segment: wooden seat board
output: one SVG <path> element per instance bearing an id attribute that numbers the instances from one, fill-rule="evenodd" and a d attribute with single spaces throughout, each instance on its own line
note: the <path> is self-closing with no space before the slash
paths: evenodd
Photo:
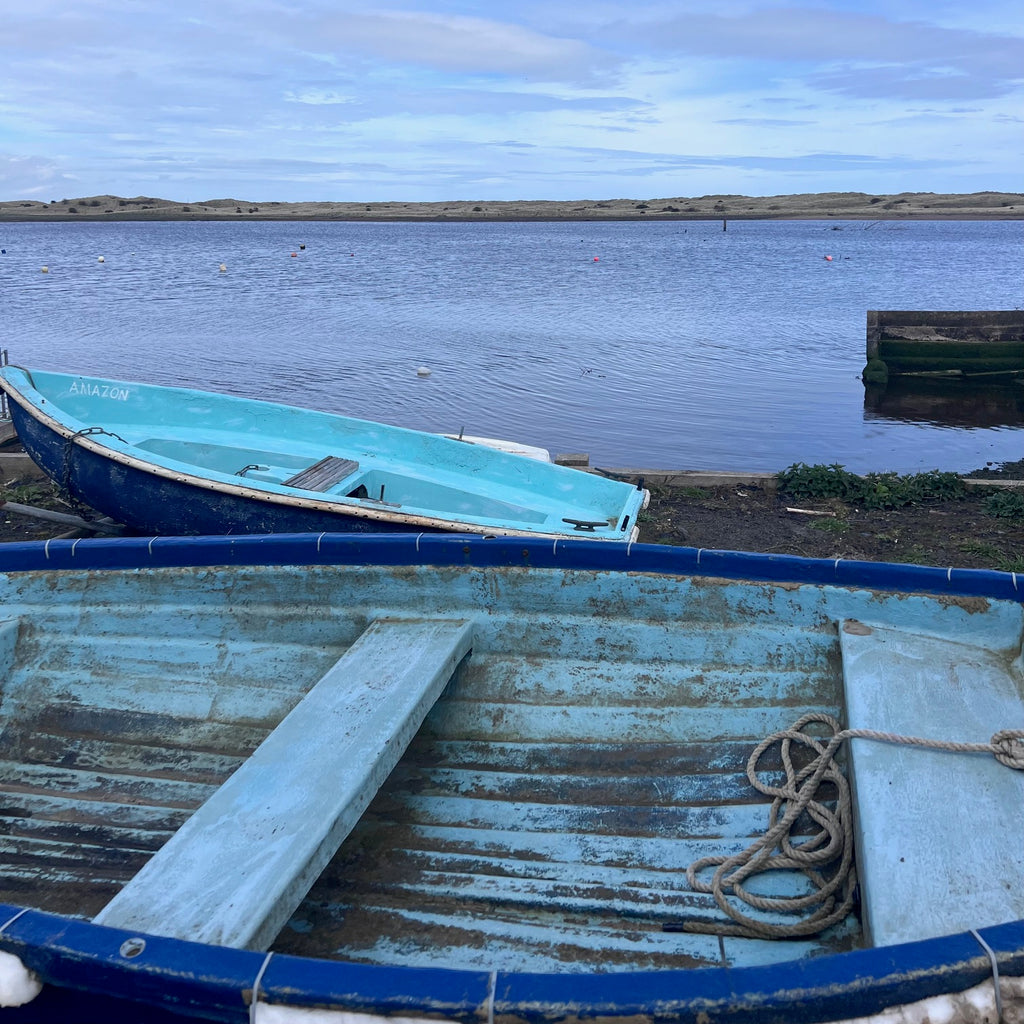
<path id="1" fill-rule="evenodd" d="M 328 456 L 283 481 L 281 485 L 313 491 L 324 491 L 356 472 L 360 468 L 357 461 L 333 456 Z"/>
<path id="2" fill-rule="evenodd" d="M 266 949 L 308 890 L 391 771 L 472 643 L 472 622 L 462 619 L 381 619 L 372 624 L 226 782 L 195 813 L 94 920 L 105 925 L 239 948 Z"/>
<path id="3" fill-rule="evenodd" d="M 854 793 L 858 867 L 867 935 L 876 947 L 988 926 L 1024 917 L 1024 847 L 1016 821 L 1024 804 L 1024 773 L 999 764 L 992 754 L 946 752 L 854 738 L 850 753 Z M 848 726 L 947 741 L 988 742 L 996 730 L 1024 727 L 1024 708 L 1019 667 L 1007 653 L 898 630 L 845 622 L 840 632 Z"/>

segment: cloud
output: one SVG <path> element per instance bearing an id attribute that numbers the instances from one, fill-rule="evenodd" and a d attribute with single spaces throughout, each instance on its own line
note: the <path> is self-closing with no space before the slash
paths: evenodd
<path id="1" fill-rule="evenodd" d="M 1024 40 L 1011 34 L 1020 20 L 1008 0 L 973 6 L 946 0 L 664 0 L 507 0 L 489 5 L 461 0 L 234 0 L 39 0 L 6 11 L 0 49 L 5 72 L 0 98 L 6 157 L 0 186 L 8 195 L 87 194 L 246 194 L 255 199 L 326 198 L 451 198 L 454 193 L 571 198 L 582 188 L 623 195 L 640 179 L 661 193 L 736 190 L 755 183 L 770 192 L 848 189 L 882 192 L 902 172 L 917 190 L 950 191 L 953 181 L 977 191 L 1019 181 Z M 954 174 L 945 172 L 954 149 L 961 155 Z"/>
<path id="2" fill-rule="evenodd" d="M 854 153 L 826 152 L 809 153 L 790 156 L 774 156 L 762 154 L 713 155 L 696 153 L 684 154 L 665 152 L 655 153 L 636 150 L 609 149 L 597 147 L 563 147 L 563 152 L 604 162 L 618 161 L 620 171 L 627 167 L 634 167 L 633 173 L 652 173 L 670 169 L 679 171 L 702 168 L 741 168 L 747 170 L 794 170 L 803 171 L 865 169 L 895 165 L 904 166 L 934 166 L 934 160 L 907 161 L 903 158 Z"/>
<path id="3" fill-rule="evenodd" d="M 410 159 L 421 175 L 429 175 L 438 199 L 456 198 L 451 190 L 490 181 L 521 182 L 537 179 L 569 183 L 569 198 L 583 182 L 619 178 L 634 180 L 659 178 L 667 175 L 710 174 L 720 179 L 725 173 L 779 173 L 806 175 L 826 170 L 832 173 L 899 170 L 907 165 L 895 157 L 825 152 L 789 157 L 772 157 L 759 154 L 719 155 L 685 154 L 596 147 L 567 146 L 530 152 L 517 146 L 528 165 L 504 163 L 497 172 L 491 149 L 506 150 L 508 141 L 479 144 L 418 146 L 411 155 L 398 148 L 380 160 L 297 159 L 240 155 L 223 163 L 218 170 L 243 184 L 240 192 L 259 202 L 278 197 L 264 193 L 262 184 L 268 180 L 283 180 L 326 188 L 356 182 L 367 188 L 380 185 L 390 187 L 408 180 Z M 183 180 L 190 170 L 186 164 L 170 156 L 139 161 L 151 174 L 172 181 Z M 914 165 L 924 168 L 935 166 L 933 161 L 921 159 Z"/>
<path id="4" fill-rule="evenodd" d="M 58 161 L 49 158 L 34 156 L 24 156 L 0 153 L 0 196 L 16 196 L 30 198 L 53 197 L 48 194 L 55 189 L 62 189 L 75 183 L 75 176 L 62 169 Z"/>
<path id="5" fill-rule="evenodd" d="M 331 117 L 338 128 L 365 122 L 403 117 L 456 119 L 461 122 L 463 131 L 472 131 L 472 123 L 498 118 L 564 113 L 635 116 L 648 115 L 654 107 L 648 102 L 627 96 L 594 94 L 583 96 L 503 88 L 483 89 L 468 85 L 460 88 L 428 87 L 416 89 L 405 83 L 363 91 L 334 88 L 321 81 L 284 91 L 282 100 L 292 106 L 295 119 Z"/>
<path id="6" fill-rule="evenodd" d="M 764 68 L 784 64 L 793 65 L 798 76 L 802 67 L 809 83 L 816 88 L 866 98 L 885 96 L 896 98 L 971 98 L 1004 96 L 1024 83 L 1024 37 L 947 27 L 917 21 L 900 21 L 876 14 L 793 6 L 751 11 L 740 16 L 698 13 L 656 21 L 614 25 L 614 33 L 644 44 L 653 52 L 670 52 L 737 61 L 754 61 Z"/>
<path id="7" fill-rule="evenodd" d="M 307 88 L 301 91 L 289 90 L 283 94 L 283 99 L 287 102 L 297 103 L 315 106 L 330 105 L 343 105 L 357 102 L 357 97 L 328 89 Z"/>
<path id="8" fill-rule="evenodd" d="M 800 127 L 815 124 L 815 121 L 750 117 L 742 118 L 720 119 L 716 123 L 724 125 L 731 125 L 745 127 L 765 127 L 769 128 Z"/>
<path id="9" fill-rule="evenodd" d="M 862 65 L 807 76 L 807 83 L 817 89 L 860 99 L 893 99 L 914 101 L 975 100 L 1007 95 L 1016 90 L 1016 83 L 1008 80 L 996 80 L 946 68 L 924 68 L 905 65 L 878 66 Z"/>
<path id="10" fill-rule="evenodd" d="M 527 78 L 543 82 L 569 82 L 589 85 L 606 80 L 620 60 L 577 39 L 555 37 L 509 22 L 429 12 L 385 11 L 369 13 L 343 13 L 323 19 L 315 28 L 315 39 L 309 40 L 318 52 L 356 53 L 393 63 L 408 64 L 448 73 Z"/>

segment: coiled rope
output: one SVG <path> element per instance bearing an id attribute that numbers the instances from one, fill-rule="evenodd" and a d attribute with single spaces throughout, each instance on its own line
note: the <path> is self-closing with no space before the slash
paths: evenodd
<path id="1" fill-rule="evenodd" d="M 964 753 L 991 753 L 1004 766 L 1024 771 L 1024 730 L 1002 730 L 995 733 L 989 743 L 966 743 L 939 741 L 865 729 L 843 729 L 832 715 L 813 711 L 800 718 L 793 726 L 770 735 L 755 747 L 747 762 L 747 778 L 758 791 L 772 797 L 767 831 L 738 855 L 699 858 L 687 868 L 687 880 L 694 891 L 710 894 L 732 922 L 689 920 L 664 924 L 664 930 L 760 938 L 790 938 L 816 934 L 843 919 L 851 910 L 855 898 L 856 874 L 853 859 L 852 804 L 849 785 L 833 756 L 843 741 L 854 738 Z M 752 876 L 775 870 L 798 870 L 811 882 L 812 892 L 790 897 L 762 897 L 748 891 L 746 883 Z M 774 787 L 758 776 L 758 763 L 766 752 L 778 743 L 785 777 L 784 784 Z M 729 897 L 752 909 L 807 915 L 791 924 L 778 924 L 758 919 L 740 909 Z M 805 813 L 818 829 L 797 842 L 792 832 L 796 823 Z M 813 758 L 799 770 L 793 764 L 793 744 L 813 751 Z M 818 798 L 822 784 L 834 786 L 833 807 Z M 826 727 L 832 734 L 818 737 L 803 730 L 814 722 Z M 697 874 L 715 866 L 711 880 L 701 881 Z"/>

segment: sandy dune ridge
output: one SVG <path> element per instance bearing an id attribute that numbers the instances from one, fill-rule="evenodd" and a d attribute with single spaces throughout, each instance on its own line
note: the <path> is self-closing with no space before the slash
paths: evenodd
<path id="1" fill-rule="evenodd" d="M 885 195 L 845 192 L 752 197 L 736 195 L 714 195 L 690 198 L 551 201 L 529 200 L 508 201 L 386 202 L 313 202 L 293 203 L 222 199 L 188 202 L 147 197 L 125 198 L 107 195 L 49 201 L 25 200 L 0 201 L 0 221 L 47 220 L 203 220 L 210 219 L 400 221 L 601 220 L 816 219 L 1024 219 L 1024 193 L 983 192 L 966 194 L 906 193 Z"/>

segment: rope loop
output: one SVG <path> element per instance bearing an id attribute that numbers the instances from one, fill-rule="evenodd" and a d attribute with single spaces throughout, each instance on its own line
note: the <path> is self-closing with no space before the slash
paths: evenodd
<path id="1" fill-rule="evenodd" d="M 1019 770 L 1024 770 L 1024 730 L 999 730 L 991 737 L 991 744 L 994 755 L 999 762 L 1005 766 Z"/>
<path id="2" fill-rule="evenodd" d="M 715 920 L 688 920 L 664 924 L 665 930 L 759 938 L 789 938 L 816 934 L 845 918 L 854 905 L 856 886 L 851 791 L 834 755 L 845 740 L 853 738 L 961 753 L 991 753 L 1004 766 L 1024 771 L 1024 730 L 998 730 L 988 743 L 942 741 L 864 729 L 841 729 L 837 718 L 822 712 L 809 712 L 789 728 L 772 734 L 758 744 L 747 761 L 746 774 L 753 788 L 772 798 L 767 830 L 740 853 L 730 856 L 710 856 L 693 861 L 685 871 L 692 891 L 710 894 L 732 923 Z M 744 883 L 764 871 L 798 870 L 810 882 L 810 891 L 798 896 L 766 897 L 751 893 Z M 772 784 L 759 774 L 762 757 L 777 744 L 784 778 L 780 785 Z M 806 916 L 791 923 L 779 924 L 755 917 L 737 907 L 737 902 L 750 909 Z M 819 737 L 804 730 L 811 725 L 823 726 L 828 734 Z M 700 873 L 715 867 L 711 880 L 701 880 Z M 827 800 L 818 793 L 822 786 L 832 787 Z"/>
<path id="3" fill-rule="evenodd" d="M 800 718 L 791 728 L 777 732 L 759 743 L 748 759 L 746 775 L 755 789 L 773 798 L 766 832 L 740 853 L 730 857 L 705 857 L 692 863 L 685 874 L 692 889 L 712 895 L 720 909 L 735 923 L 730 925 L 712 921 L 686 921 L 683 926 L 686 931 L 757 938 L 788 938 L 815 934 L 846 917 L 853 905 L 856 877 L 853 865 L 852 801 L 848 782 L 833 757 L 844 738 L 835 717 L 814 711 Z M 785 897 L 763 897 L 750 892 L 743 883 L 750 877 L 774 870 L 797 870 L 811 883 L 809 893 Z M 767 751 L 778 744 L 785 778 L 781 785 L 773 785 L 758 775 L 759 763 Z M 730 897 L 755 910 L 808 915 L 784 926 L 751 916 L 730 901 Z M 799 769 L 794 762 L 794 746 L 814 753 L 809 762 Z M 797 840 L 793 830 L 801 818 L 817 827 Z M 823 724 L 832 735 L 820 738 L 804 731 L 806 725 Z M 818 797 L 822 785 L 830 785 L 834 792 L 833 807 Z M 713 866 L 717 869 L 709 882 L 698 879 L 698 873 Z"/>

